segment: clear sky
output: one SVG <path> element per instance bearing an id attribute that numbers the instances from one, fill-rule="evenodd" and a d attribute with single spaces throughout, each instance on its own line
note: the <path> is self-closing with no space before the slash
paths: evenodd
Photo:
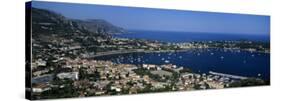
<path id="1" fill-rule="evenodd" d="M 203 12 L 187 11 L 171 10 L 140 8 L 124 7 L 114 6 L 110 6 L 87 4 L 59 3 L 51 2 L 45 2 L 33 1 L 32 6 L 37 8 L 41 8 L 54 11 L 63 15 L 68 18 L 75 19 L 103 19 L 117 26 L 127 29 L 148 30 L 171 31 L 201 32 L 222 33 L 252 34 L 267 35 L 270 33 L 270 16 L 252 15 L 233 14 L 223 13 L 215 13 Z"/>

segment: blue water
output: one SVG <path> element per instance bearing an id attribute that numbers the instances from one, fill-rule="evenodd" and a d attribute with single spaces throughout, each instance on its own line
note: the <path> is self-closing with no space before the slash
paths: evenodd
<path id="1" fill-rule="evenodd" d="M 96 59 L 106 60 L 110 60 L 116 63 L 124 63 L 140 65 L 143 64 L 159 64 L 157 65 L 166 64 L 164 60 L 169 60 L 169 63 L 174 64 L 178 66 L 182 66 L 186 68 L 189 68 L 198 73 L 209 73 L 207 72 L 212 71 L 230 74 L 251 77 L 256 77 L 265 79 L 269 79 L 270 71 L 270 54 L 266 53 L 253 53 L 246 51 L 231 50 L 217 49 L 193 49 L 185 52 L 181 52 L 151 53 L 134 53 L 118 55 L 115 55 L 99 57 Z M 259 73 L 262 76 L 258 76 Z"/>
<path id="2" fill-rule="evenodd" d="M 243 40 L 260 41 L 269 42 L 270 38 L 269 39 L 269 34 L 260 35 L 242 34 L 235 34 L 227 33 L 229 34 L 217 33 L 210 33 L 192 32 L 182 32 L 156 31 L 152 31 L 136 30 L 132 30 L 127 33 L 116 35 L 116 37 L 128 38 L 141 39 L 155 40 L 169 42 L 181 42 L 200 41 L 211 41 L 230 40 Z"/>
<path id="3" fill-rule="evenodd" d="M 185 52 L 169 53 L 133 53 L 129 54 L 100 57 L 98 59 L 110 60 L 117 63 L 127 63 L 139 65 L 140 64 L 165 64 L 165 60 L 171 61 L 170 63 L 187 68 L 191 68 L 194 72 L 203 73 L 209 73 L 207 72 L 212 71 L 230 74 L 251 77 L 256 77 L 266 79 L 270 78 L 270 53 L 259 53 L 255 52 L 253 53 L 246 51 L 230 50 L 218 49 L 193 49 Z M 116 37 L 142 39 L 155 40 L 169 42 L 179 42 L 202 41 L 209 41 L 232 40 L 245 40 L 258 41 L 269 42 L 269 35 L 261 35 L 239 34 L 227 34 L 205 33 L 183 32 L 174 32 L 152 31 L 140 31 L 134 30 L 127 33 L 114 36 Z M 258 76 L 259 73 L 262 76 Z"/>

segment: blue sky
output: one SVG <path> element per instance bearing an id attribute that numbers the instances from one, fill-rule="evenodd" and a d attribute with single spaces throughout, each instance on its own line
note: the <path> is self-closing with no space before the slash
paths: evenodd
<path id="1" fill-rule="evenodd" d="M 87 4 L 59 3 L 53 2 L 45 2 L 33 1 L 32 5 L 33 7 L 45 9 L 54 11 L 72 19 L 103 19 L 117 26 L 127 29 L 148 30 L 171 31 L 197 32 L 223 33 L 228 34 L 228 33 L 235 34 L 248 34 L 265 35 L 269 35 L 270 31 L 270 16 L 252 15 L 233 14 L 225 13 L 215 13 L 205 12 L 187 11 L 171 10 L 139 8 L 112 6 L 97 5 Z"/>

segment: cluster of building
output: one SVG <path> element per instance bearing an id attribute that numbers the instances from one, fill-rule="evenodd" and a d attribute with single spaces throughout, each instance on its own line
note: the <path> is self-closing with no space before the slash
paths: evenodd
<path id="1" fill-rule="evenodd" d="M 213 88 L 215 89 L 222 88 L 226 87 L 229 83 L 233 82 L 231 78 L 216 75 L 206 74 L 198 74 L 190 72 L 179 72 L 185 68 L 183 67 L 179 67 L 175 65 L 171 64 L 156 65 L 154 64 L 132 65 L 133 64 L 118 64 L 108 61 L 101 61 L 84 59 L 76 58 L 77 59 L 64 58 L 65 64 L 60 67 L 65 70 L 55 74 L 49 74 L 37 75 L 33 79 L 34 86 L 32 88 L 33 92 L 40 94 L 41 93 L 50 90 L 54 88 L 59 88 L 63 89 L 67 84 L 57 84 L 55 78 L 62 81 L 68 80 L 72 81 L 71 85 L 79 92 L 80 96 L 85 96 L 94 95 L 96 96 L 101 95 L 124 94 L 131 94 L 144 92 L 145 89 L 147 93 L 148 92 L 153 92 L 161 90 L 172 91 L 186 90 L 205 89 Z M 135 71 L 141 69 L 146 71 L 150 73 L 150 74 L 159 76 L 162 81 L 156 79 L 147 74 L 140 75 Z M 175 75 L 179 75 L 173 80 L 170 78 Z M 34 72 L 36 73 L 40 71 Z"/>
<path id="2" fill-rule="evenodd" d="M 100 45 L 83 46 L 71 39 L 58 39 L 60 38 L 51 40 L 50 44 L 43 44 L 33 39 L 33 54 L 34 54 L 32 62 L 32 90 L 34 94 L 40 96 L 44 92 L 51 91 L 55 89 L 65 89 L 68 87 L 73 87 L 79 94 L 79 96 L 94 96 L 103 95 L 126 94 L 131 94 L 147 92 L 168 91 L 193 90 L 198 89 L 218 89 L 226 87 L 237 79 L 230 76 L 218 75 L 209 73 L 207 74 L 200 74 L 189 71 L 185 71 L 186 68 L 171 64 L 167 60 L 166 64 L 159 65 L 153 64 L 146 64 L 138 65 L 114 63 L 110 61 L 103 61 L 86 58 L 92 56 L 116 54 L 131 52 L 147 52 L 179 50 L 194 48 L 236 48 L 240 49 L 237 42 L 198 42 L 176 43 L 164 43 L 156 41 L 141 40 L 137 40 L 122 38 L 113 38 L 109 40 L 104 38 L 98 38 L 94 39 Z M 259 47 L 263 51 L 268 49 L 266 47 L 253 45 L 253 47 Z M 245 48 L 251 51 L 256 51 L 255 48 Z M 244 44 L 251 45 L 254 43 L 244 43 Z M 84 39 L 87 37 L 80 37 Z"/>

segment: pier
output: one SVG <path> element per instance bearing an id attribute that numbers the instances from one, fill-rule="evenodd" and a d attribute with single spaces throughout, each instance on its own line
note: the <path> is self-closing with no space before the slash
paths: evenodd
<path id="1" fill-rule="evenodd" d="M 226 77 L 234 79 L 247 79 L 247 77 L 240 76 L 228 74 L 221 73 L 210 71 L 209 72 L 210 74 L 215 75 Z"/>
<path id="2" fill-rule="evenodd" d="M 113 55 L 121 54 L 136 53 L 153 53 L 168 52 L 183 52 L 187 50 L 150 50 L 138 49 L 134 49 L 132 50 L 118 50 L 112 51 L 102 52 L 98 52 L 97 54 L 86 57 L 89 58 L 93 58 L 102 56 Z"/>
<path id="3" fill-rule="evenodd" d="M 88 56 L 88 58 L 93 58 L 103 56 L 112 55 L 121 54 L 134 53 L 139 52 L 143 52 L 145 51 L 141 49 L 137 49 L 135 50 L 125 50 L 127 51 L 122 50 L 110 51 L 104 52 L 100 52 L 94 55 Z"/>

